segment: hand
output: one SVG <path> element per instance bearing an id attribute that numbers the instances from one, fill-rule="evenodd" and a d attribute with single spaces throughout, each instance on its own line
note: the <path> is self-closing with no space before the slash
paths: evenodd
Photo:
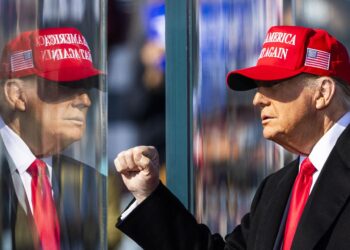
<path id="1" fill-rule="evenodd" d="M 155 147 L 151 146 L 139 146 L 123 151 L 119 153 L 114 162 L 117 170 L 121 175 L 124 182 L 127 188 L 133 195 L 139 203 L 143 201 L 146 198 L 155 190 L 159 183 L 159 158 L 158 153 Z"/>

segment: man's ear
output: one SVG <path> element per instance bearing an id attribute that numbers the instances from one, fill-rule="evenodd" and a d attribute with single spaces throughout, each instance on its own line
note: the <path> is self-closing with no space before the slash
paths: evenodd
<path id="1" fill-rule="evenodd" d="M 8 79 L 4 84 L 4 95 L 10 109 L 14 111 L 17 110 L 21 111 L 25 111 L 26 109 L 26 98 L 25 93 L 23 90 L 23 80 L 15 78 L 16 79 Z"/>
<path id="2" fill-rule="evenodd" d="M 317 79 L 317 83 L 316 100 L 316 109 L 323 109 L 329 106 L 333 98 L 335 93 L 336 85 L 335 81 L 332 78 L 324 76 L 326 77 L 321 77 Z"/>

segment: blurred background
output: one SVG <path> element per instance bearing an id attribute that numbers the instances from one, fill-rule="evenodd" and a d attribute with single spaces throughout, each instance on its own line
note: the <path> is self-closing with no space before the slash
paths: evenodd
<path id="1" fill-rule="evenodd" d="M 160 0 L 145 1 L 127 0 L 109 0 L 108 5 L 108 27 L 107 32 L 108 40 L 108 151 L 110 171 L 109 175 L 108 238 L 109 249 L 131 250 L 140 248 L 123 235 L 114 227 L 120 213 L 128 204 L 132 198 L 129 193 L 125 190 L 120 177 L 116 175 L 113 161 L 117 154 L 121 151 L 137 145 L 153 145 L 157 148 L 160 155 L 161 171 L 161 178 L 165 184 L 165 175 L 165 2 Z"/>

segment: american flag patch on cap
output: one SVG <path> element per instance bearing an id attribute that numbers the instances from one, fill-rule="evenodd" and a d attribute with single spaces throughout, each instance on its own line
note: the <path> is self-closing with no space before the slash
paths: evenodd
<path id="1" fill-rule="evenodd" d="M 318 68 L 326 70 L 329 70 L 330 54 L 330 53 L 324 51 L 308 48 L 307 49 L 305 64 L 303 65 L 308 66 Z"/>
<path id="2" fill-rule="evenodd" d="M 17 52 L 11 55 L 10 59 L 11 67 L 11 71 L 14 72 L 26 69 L 32 68 L 34 67 L 33 63 L 32 52 L 31 50 L 26 50 L 28 51 Z"/>

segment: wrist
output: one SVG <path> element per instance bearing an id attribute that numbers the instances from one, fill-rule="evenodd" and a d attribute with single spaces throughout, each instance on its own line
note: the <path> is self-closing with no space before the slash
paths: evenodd
<path id="1" fill-rule="evenodd" d="M 158 179 L 146 190 L 144 190 L 140 192 L 134 192 L 133 195 L 135 198 L 138 204 L 139 204 L 145 200 L 147 198 L 155 191 L 158 186 L 160 182 L 160 180 Z"/>

